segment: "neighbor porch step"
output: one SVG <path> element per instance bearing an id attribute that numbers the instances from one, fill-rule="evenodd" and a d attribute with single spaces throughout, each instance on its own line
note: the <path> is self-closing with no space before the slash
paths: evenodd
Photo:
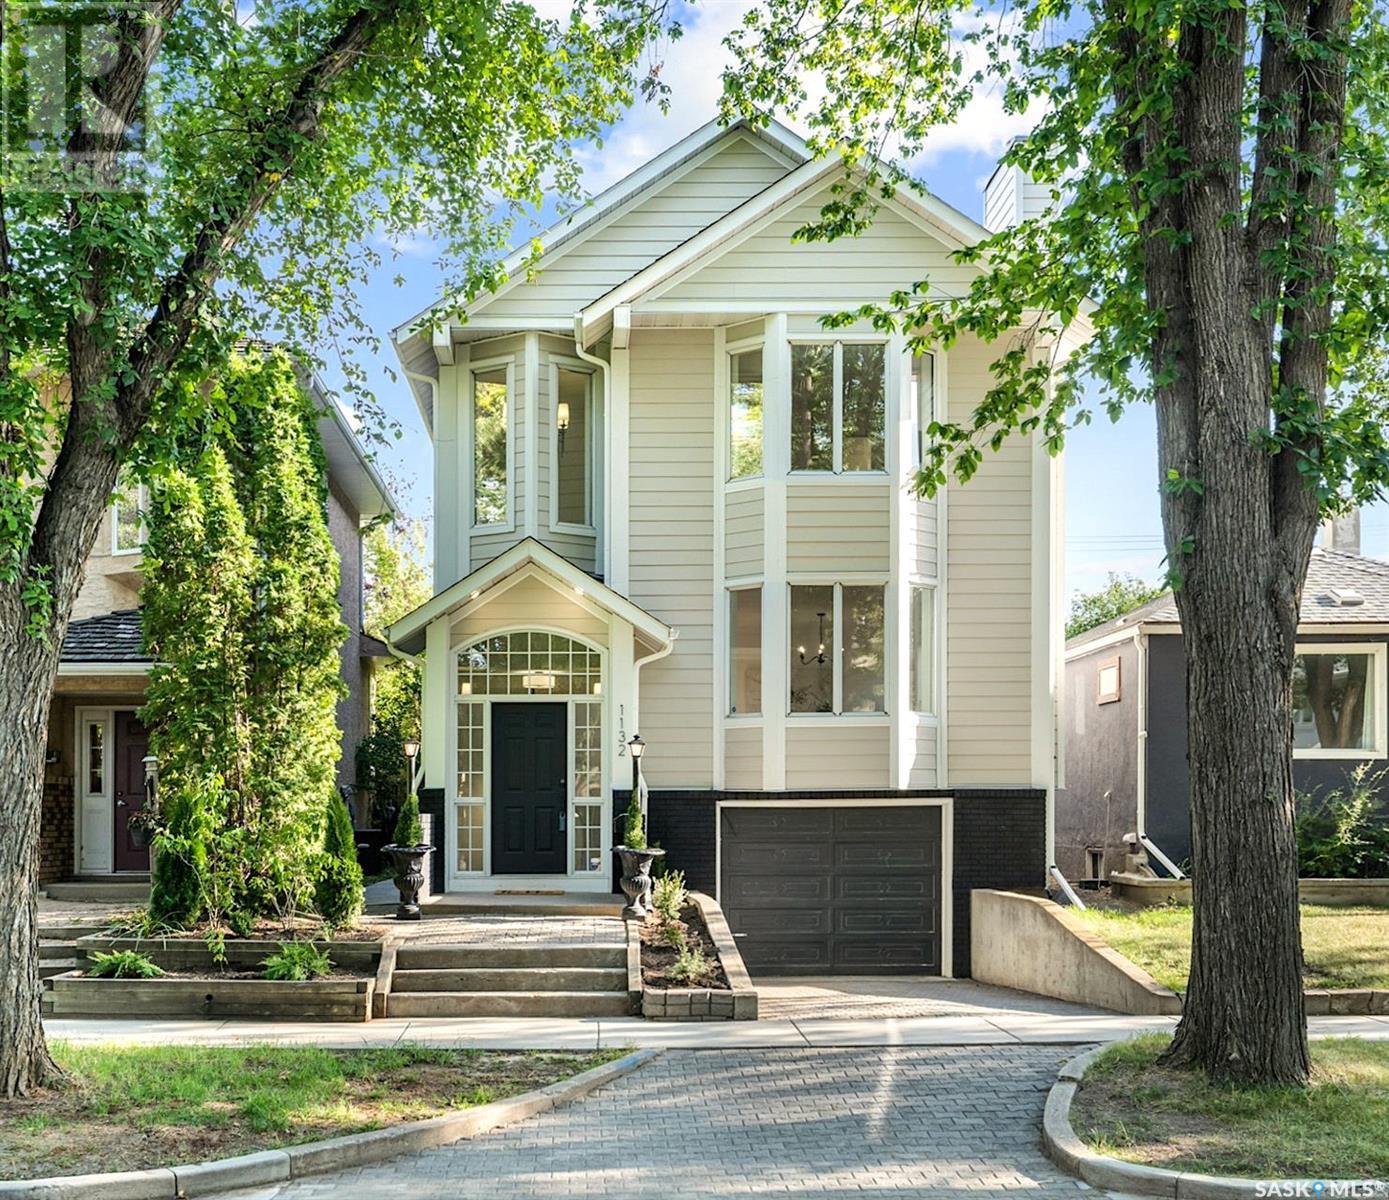
<path id="1" fill-rule="evenodd" d="M 397 972 L 414 970 L 626 968 L 626 949 L 624 944 L 475 944 L 405 943 L 398 948 L 396 966 Z"/>
<path id="2" fill-rule="evenodd" d="M 392 993 L 463 993 L 518 992 L 539 994 L 549 992 L 626 992 L 626 970 L 620 967 L 517 967 L 426 969 L 402 969 L 398 966 L 392 977 Z"/>
<path id="3" fill-rule="evenodd" d="M 148 899 L 150 887 L 148 880 L 93 882 L 57 882 L 46 884 L 43 889 L 49 900 L 60 901 L 131 903 L 139 903 Z"/>
<path id="4" fill-rule="evenodd" d="M 387 1000 L 387 1016 L 392 1017 L 437 1018 L 470 1017 L 575 1018 L 631 1015 L 628 992 L 547 991 L 541 992 L 504 991 L 472 992 L 398 992 L 393 989 Z"/>

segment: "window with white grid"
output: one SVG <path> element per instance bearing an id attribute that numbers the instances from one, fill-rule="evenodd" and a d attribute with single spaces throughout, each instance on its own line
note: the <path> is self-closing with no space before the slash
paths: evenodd
<path id="1" fill-rule="evenodd" d="M 574 704 L 574 749 L 575 779 L 573 811 L 574 845 L 574 870 L 581 872 L 602 870 L 602 704 L 594 701 L 579 701 Z"/>
<path id="2" fill-rule="evenodd" d="M 484 705 L 480 703 L 460 703 L 458 707 L 457 744 L 457 796 L 461 802 L 457 807 L 456 820 L 457 872 L 481 872 L 484 868 L 483 856 L 485 743 L 485 718 Z"/>

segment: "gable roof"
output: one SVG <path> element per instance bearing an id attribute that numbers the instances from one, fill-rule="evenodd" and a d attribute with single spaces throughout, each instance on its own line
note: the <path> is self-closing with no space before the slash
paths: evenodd
<path id="1" fill-rule="evenodd" d="M 1319 547 L 1312 550 L 1302 597 L 1298 624 L 1345 626 L 1350 633 L 1357 624 L 1389 624 L 1389 562 Z M 1117 631 L 1158 626 L 1181 626 L 1174 595 L 1168 592 L 1127 614 L 1106 622 L 1068 640 L 1067 649 L 1083 647 Z M 1359 602 L 1345 603 L 1346 596 L 1361 598 Z"/>
<path id="2" fill-rule="evenodd" d="M 533 537 L 528 536 L 505 552 L 437 594 L 430 600 L 392 625 L 386 632 L 389 645 L 408 654 L 418 654 L 424 647 L 425 631 L 429 625 L 474 598 L 478 598 L 510 576 L 532 566 L 575 593 L 577 597 L 589 600 L 632 625 L 635 631 L 658 647 L 665 647 L 674 640 L 675 632 L 667 625 L 595 577 L 584 571 Z"/>

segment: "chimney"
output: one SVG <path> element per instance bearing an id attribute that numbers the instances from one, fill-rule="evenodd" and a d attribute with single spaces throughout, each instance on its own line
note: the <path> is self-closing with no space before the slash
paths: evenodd
<path id="1" fill-rule="evenodd" d="M 1360 531 L 1360 512 L 1358 508 L 1353 508 L 1345 514 L 1327 519 L 1323 522 L 1321 542 L 1323 547 L 1346 554 L 1359 556 L 1361 552 Z"/>
<path id="2" fill-rule="evenodd" d="M 1050 191 L 1045 187 L 1038 185 L 1019 167 L 999 163 L 985 185 L 983 226 L 994 233 L 1015 226 L 1024 220 L 1042 215 L 1050 205 Z M 1024 139 L 1017 137 L 1010 143 L 1015 145 Z"/>

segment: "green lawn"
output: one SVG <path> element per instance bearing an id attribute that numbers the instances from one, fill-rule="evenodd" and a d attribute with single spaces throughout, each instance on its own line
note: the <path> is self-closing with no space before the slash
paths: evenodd
<path id="1" fill-rule="evenodd" d="M 167 1166 L 320 1139 L 434 1116 L 542 1087 L 620 1056 L 620 1051 L 587 1054 L 430 1049 L 410 1046 L 339 1052 L 309 1047 L 119 1047 L 55 1043 L 51 1048 L 68 1077 L 35 1096 L 0 1107 L 0 1176 L 18 1178 Z"/>
<path id="2" fill-rule="evenodd" d="M 1088 1071 L 1072 1109 L 1071 1122 L 1078 1135 L 1100 1153 L 1175 1170 L 1266 1179 L 1296 1178 L 1389 1179 L 1389 1043 L 1338 1038 L 1312 1042 L 1313 1078 L 1310 1088 L 1216 1086 L 1197 1073 L 1157 1068 L 1154 1062 L 1169 1040 L 1166 1035 L 1154 1035 L 1115 1045 Z"/>
<path id="3" fill-rule="evenodd" d="M 1389 988 L 1389 907 L 1334 907 L 1308 904 L 1301 907 L 1305 964 L 1303 981 L 1308 988 Z M 1191 908 L 1183 906 L 1169 906 L 1125 912 L 1093 908 L 1073 913 L 1086 927 L 1170 989 L 1181 992 L 1186 988 L 1190 962 Z"/>

